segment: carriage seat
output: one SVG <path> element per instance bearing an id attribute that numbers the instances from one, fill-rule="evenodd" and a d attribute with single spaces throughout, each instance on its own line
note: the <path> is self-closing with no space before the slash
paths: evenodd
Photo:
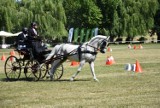
<path id="1" fill-rule="evenodd" d="M 19 52 L 22 56 L 23 55 L 27 53 L 28 53 L 28 49 L 26 43 L 22 42 L 19 42 L 19 43 L 15 45 L 15 51 Z"/>
<path id="2" fill-rule="evenodd" d="M 43 51 L 39 54 L 45 55 L 50 53 L 52 51 L 47 49 Z"/>
<path id="3" fill-rule="evenodd" d="M 51 50 L 46 49 L 42 51 L 41 52 L 36 54 L 37 55 L 33 57 L 37 60 L 38 60 L 39 63 L 41 63 L 45 62 L 45 60 L 51 51 Z"/>

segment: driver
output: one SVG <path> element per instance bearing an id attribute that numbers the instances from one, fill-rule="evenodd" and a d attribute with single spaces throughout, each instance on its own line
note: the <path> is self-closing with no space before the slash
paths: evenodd
<path id="1" fill-rule="evenodd" d="M 30 47 L 32 50 L 34 57 L 36 58 L 38 54 L 39 54 L 45 50 L 45 47 L 42 45 L 42 43 L 43 45 L 42 40 L 38 34 L 37 30 L 38 26 L 36 22 L 32 22 L 31 25 L 30 29 L 28 31 L 28 41 L 30 45 Z"/>
<path id="2" fill-rule="evenodd" d="M 38 33 L 37 30 L 38 26 L 36 22 L 32 22 L 31 25 L 31 26 L 28 31 L 29 40 L 30 39 L 32 40 L 38 37 Z"/>

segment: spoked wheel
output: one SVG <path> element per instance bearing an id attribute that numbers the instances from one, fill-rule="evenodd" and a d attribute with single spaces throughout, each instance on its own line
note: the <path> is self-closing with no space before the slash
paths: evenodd
<path id="1" fill-rule="evenodd" d="M 54 73 L 53 76 L 54 81 L 55 80 L 59 80 L 63 75 L 64 70 L 63 69 L 63 64 L 62 64 L 58 67 L 57 68 Z"/>
<path id="2" fill-rule="evenodd" d="M 32 60 L 28 61 L 25 67 L 24 72 L 27 80 L 31 80 L 38 81 L 40 79 L 41 75 L 41 71 L 39 62 L 36 60 Z"/>
<path id="3" fill-rule="evenodd" d="M 6 60 L 4 67 L 5 74 L 8 80 L 13 81 L 18 80 L 21 74 L 21 66 L 18 59 L 16 58 L 18 57 L 13 56 L 9 56 Z"/>
<path id="4" fill-rule="evenodd" d="M 46 75 L 49 70 L 48 71 L 49 67 L 48 68 L 49 65 L 44 63 L 43 64 L 42 63 L 40 67 L 41 69 L 41 79 L 43 79 Z"/>
<path id="5" fill-rule="evenodd" d="M 49 73 L 49 72 L 51 68 L 51 64 L 42 64 L 40 68 L 41 68 L 41 77 L 42 79 L 45 78 L 46 74 Z M 53 77 L 54 80 L 59 80 L 63 75 L 63 65 L 61 64 L 55 71 Z"/>

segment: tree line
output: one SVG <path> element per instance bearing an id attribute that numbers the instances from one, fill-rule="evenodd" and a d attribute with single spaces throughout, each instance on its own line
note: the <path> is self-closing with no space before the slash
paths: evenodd
<path id="1" fill-rule="evenodd" d="M 68 35 L 68 30 L 72 27 L 77 28 L 92 28 L 99 27 L 99 34 L 107 35 L 111 36 L 111 41 L 116 37 L 121 37 L 125 36 L 131 39 L 138 35 L 145 36 L 150 30 L 152 34 L 156 32 L 159 40 L 160 40 L 160 0 L 0 0 L 0 29 L 3 30 L 15 33 L 20 31 L 24 27 L 29 27 L 32 21 L 36 21 L 39 26 L 39 34 L 45 38 L 53 39 L 57 39 L 61 40 Z"/>

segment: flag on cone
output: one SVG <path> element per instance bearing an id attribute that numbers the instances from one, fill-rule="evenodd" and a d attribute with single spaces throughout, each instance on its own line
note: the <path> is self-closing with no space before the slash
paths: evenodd
<path id="1" fill-rule="evenodd" d="M 2 61 L 5 61 L 6 59 L 5 55 L 3 54 L 1 58 Z"/>
<path id="2" fill-rule="evenodd" d="M 109 46 L 107 51 L 109 52 L 112 52 L 112 50 Z"/>
<path id="3" fill-rule="evenodd" d="M 73 61 L 71 62 L 71 66 L 75 66 L 79 65 L 79 62 Z"/>
<path id="4" fill-rule="evenodd" d="M 128 47 L 130 50 L 132 48 L 130 44 L 129 43 Z"/>
<path id="5" fill-rule="evenodd" d="M 125 70 L 130 71 L 134 71 L 135 73 L 136 65 L 137 64 L 132 64 L 128 63 L 127 65 L 126 63 Z"/>
<path id="6" fill-rule="evenodd" d="M 133 48 L 136 49 L 136 45 L 135 44 Z"/>
<path id="7" fill-rule="evenodd" d="M 111 65 L 115 63 L 113 56 L 109 56 L 111 57 L 108 57 L 106 61 L 106 65 Z"/>
<path id="8" fill-rule="evenodd" d="M 136 68 L 136 64 L 132 64 L 132 69 L 131 70 L 135 72 Z"/>
<path id="9" fill-rule="evenodd" d="M 140 43 L 139 48 L 139 49 L 143 49 L 143 47 Z"/>
<path id="10" fill-rule="evenodd" d="M 132 67 L 130 63 L 128 63 L 127 65 L 126 63 L 125 70 L 130 71 L 132 70 Z"/>
<path id="11" fill-rule="evenodd" d="M 142 69 L 137 59 L 136 62 L 136 67 L 135 72 L 138 72 L 136 73 L 140 72 L 141 74 L 142 70 Z"/>
<path id="12" fill-rule="evenodd" d="M 13 61 L 11 62 L 15 61 L 15 58 L 14 57 L 10 57 L 10 61 Z"/>
<path id="13" fill-rule="evenodd" d="M 110 56 L 110 60 L 111 59 L 114 64 L 115 62 L 115 61 L 113 57 L 114 56 Z"/>
<path id="14" fill-rule="evenodd" d="M 14 50 L 10 52 L 11 57 L 12 56 L 15 56 L 15 54 Z"/>

